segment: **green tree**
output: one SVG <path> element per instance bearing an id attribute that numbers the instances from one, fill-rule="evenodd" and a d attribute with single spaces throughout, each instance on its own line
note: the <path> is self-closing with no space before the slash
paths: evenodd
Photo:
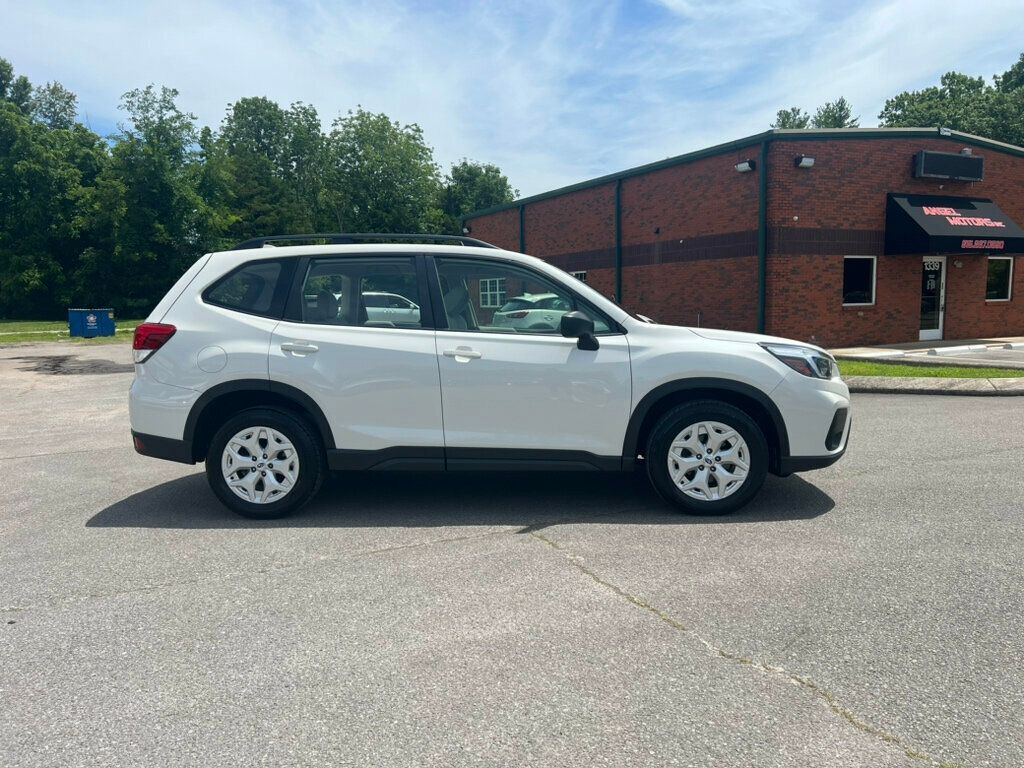
<path id="1" fill-rule="evenodd" d="M 431 148 L 424 142 L 422 130 L 417 124 L 401 125 L 381 113 L 372 113 L 359 108 L 335 120 L 328 142 L 325 198 L 336 219 L 338 229 L 344 231 L 425 232 L 440 226 L 439 213 L 433 205 L 439 183 L 439 170 L 434 162 Z"/>
<path id="2" fill-rule="evenodd" d="M 108 159 L 106 146 L 100 138 L 79 124 L 67 129 L 51 129 L 30 120 L 13 103 L 0 101 L 0 308 L 3 315 L 17 317 L 40 317 L 57 316 L 78 295 L 73 277 L 81 250 L 89 245 L 90 206 L 97 179 Z"/>
<path id="3" fill-rule="evenodd" d="M 209 233 L 209 209 L 198 193 L 198 156 L 195 117 L 178 109 L 176 102 L 178 91 L 164 87 L 157 90 L 153 85 L 125 93 L 121 106 L 127 113 L 131 123 L 121 126 L 109 165 L 98 179 L 91 219 L 98 235 L 98 245 L 83 252 L 76 280 L 88 289 L 82 299 L 93 305 L 110 303 L 123 314 L 146 313 L 202 250 L 202 243 Z"/>
<path id="4" fill-rule="evenodd" d="M 461 234 L 460 224 L 462 217 L 470 213 L 497 205 L 512 202 L 519 194 L 518 190 L 513 189 L 507 178 L 496 165 L 476 162 L 464 158 L 452 166 L 439 189 L 437 206 L 443 214 L 442 232 L 452 234 Z"/>
<path id="5" fill-rule="evenodd" d="M 881 125 L 889 127 L 946 127 L 1018 145 L 1024 143 L 1024 55 L 1003 74 L 995 76 L 991 85 L 983 79 L 956 72 L 948 72 L 941 77 L 939 85 L 916 91 L 905 91 L 887 100 L 879 116 Z"/>
<path id="6" fill-rule="evenodd" d="M 51 128 L 60 128 L 69 129 L 75 124 L 78 110 L 77 103 L 77 96 L 58 82 L 47 82 L 45 86 L 37 87 L 33 93 L 30 105 L 32 116 L 37 120 Z"/>
<path id="7" fill-rule="evenodd" d="M 811 116 L 800 107 L 794 106 L 787 109 L 780 109 L 777 113 L 775 122 L 769 127 L 777 129 L 836 128 L 850 128 L 859 126 L 859 117 L 852 116 L 852 108 L 844 96 L 833 102 L 827 102 L 816 110 L 815 114 Z"/>
<path id="8" fill-rule="evenodd" d="M 0 57 L 0 100 L 8 100 L 9 93 L 14 80 L 14 69 L 12 64 L 4 58 Z"/>
<path id="9" fill-rule="evenodd" d="M 777 113 L 775 122 L 770 125 L 771 128 L 778 129 L 804 129 L 809 127 L 810 123 L 810 117 L 805 111 L 798 107 L 794 106 L 787 109 L 780 109 Z"/>
<path id="10" fill-rule="evenodd" d="M 833 102 L 827 102 L 818 108 L 811 121 L 812 128 L 853 128 L 859 126 L 859 117 L 853 116 L 851 106 L 843 96 Z"/>
<path id="11" fill-rule="evenodd" d="M 332 228 L 331 218 L 326 206 L 324 181 L 327 163 L 327 140 L 323 133 L 319 116 L 315 108 L 300 102 L 292 103 L 285 115 L 286 137 L 284 165 L 289 179 L 289 190 L 294 200 L 294 227 L 304 231 L 319 231 Z"/>
<path id="12" fill-rule="evenodd" d="M 293 201 L 288 193 L 284 164 L 287 150 L 285 113 L 275 102 L 263 97 L 242 98 L 231 106 L 221 126 L 219 137 L 222 153 L 219 157 L 226 165 L 231 210 L 236 215 L 229 233 L 236 241 L 256 236 L 287 232 L 292 228 L 293 213 L 291 209 Z"/>
<path id="13" fill-rule="evenodd" d="M 0 57 L 0 317 L 62 317 L 66 306 L 112 306 L 123 315 L 145 315 L 186 267 L 203 251 L 224 248 L 253 235 L 339 229 L 410 232 L 456 232 L 461 215 L 510 200 L 517 194 L 497 166 L 464 160 L 454 164 L 443 180 L 420 128 L 359 109 L 337 119 L 326 136 L 315 108 L 298 102 L 285 109 L 266 98 L 244 98 L 230 106 L 218 130 L 197 128 L 195 117 L 178 108 L 176 90 L 151 86 L 126 92 L 120 105 L 128 117 L 116 135 L 103 139 L 77 121 L 77 97 L 57 81 L 36 88 Z"/>
<path id="14" fill-rule="evenodd" d="M 994 80 L 995 88 L 1000 91 L 1007 92 L 1014 91 L 1024 86 L 1024 53 L 1022 53 L 1017 61 L 1005 72 L 1001 75 L 995 75 Z"/>
<path id="15" fill-rule="evenodd" d="M 879 116 L 880 124 L 887 127 L 932 127 L 943 126 L 961 130 L 970 130 L 978 125 L 978 112 L 989 108 L 994 91 L 981 77 L 973 77 L 956 72 L 948 72 L 941 77 L 940 84 L 918 91 L 905 91 L 887 100 Z"/>

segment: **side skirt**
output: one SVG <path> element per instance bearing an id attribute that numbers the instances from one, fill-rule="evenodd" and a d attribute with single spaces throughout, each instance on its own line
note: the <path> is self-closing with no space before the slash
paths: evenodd
<path id="1" fill-rule="evenodd" d="M 535 472 L 542 471 L 623 471 L 624 463 L 621 456 L 603 456 L 584 451 L 557 450 L 464 448 L 393 447 L 371 451 L 336 449 L 328 451 L 328 465 L 331 470 L 366 471 L 523 471 Z"/>

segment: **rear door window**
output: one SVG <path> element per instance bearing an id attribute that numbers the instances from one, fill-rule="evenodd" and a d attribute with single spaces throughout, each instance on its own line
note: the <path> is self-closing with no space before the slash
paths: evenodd
<path id="1" fill-rule="evenodd" d="M 420 313 L 421 293 L 414 257 L 390 257 L 368 258 L 359 257 L 315 259 L 311 261 L 302 289 L 301 321 L 307 323 L 348 326 L 422 328 L 424 323 Z"/>

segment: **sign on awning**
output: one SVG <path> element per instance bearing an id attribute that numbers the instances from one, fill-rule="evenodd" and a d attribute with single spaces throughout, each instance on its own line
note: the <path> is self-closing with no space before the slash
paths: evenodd
<path id="1" fill-rule="evenodd" d="M 889 194 L 886 215 L 885 254 L 944 254 L 990 252 L 1024 253 L 1024 231 L 995 204 L 988 199 L 944 196 Z"/>

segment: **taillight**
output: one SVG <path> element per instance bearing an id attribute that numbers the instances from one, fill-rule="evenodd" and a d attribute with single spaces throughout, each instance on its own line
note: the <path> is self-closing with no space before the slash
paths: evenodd
<path id="1" fill-rule="evenodd" d="M 506 317 L 514 319 L 521 319 L 527 317 L 529 311 L 526 310 L 522 311 L 518 311 L 506 313 Z"/>
<path id="2" fill-rule="evenodd" d="M 176 333 L 176 327 L 168 324 L 154 323 L 144 323 L 136 327 L 133 340 L 133 355 L 135 363 L 143 363 L 167 342 Z"/>

